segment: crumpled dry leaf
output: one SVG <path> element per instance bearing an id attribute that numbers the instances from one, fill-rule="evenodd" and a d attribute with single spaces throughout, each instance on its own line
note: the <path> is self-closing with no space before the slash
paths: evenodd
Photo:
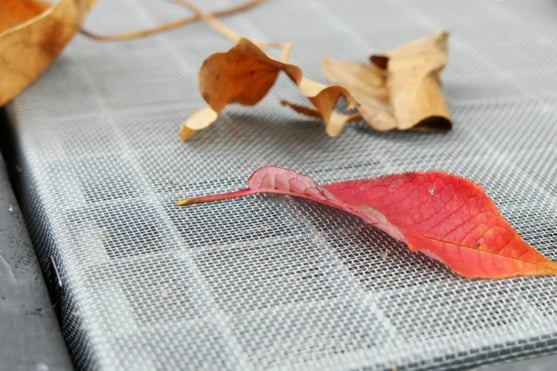
<path id="1" fill-rule="evenodd" d="M 225 106 L 231 103 L 254 105 L 264 97 L 275 82 L 279 72 L 283 71 L 297 85 L 300 92 L 309 99 L 311 105 L 305 106 L 285 101 L 281 102 L 302 114 L 322 120 L 325 124 L 327 135 L 334 136 L 339 135 L 346 123 L 361 118 L 372 128 L 380 131 L 397 130 L 447 130 L 451 128 L 450 114 L 440 87 L 440 72 L 447 62 L 447 32 L 439 32 L 432 35 L 414 40 L 381 54 L 370 56 L 370 63 L 365 64 L 327 59 L 323 62 L 323 73 L 336 85 L 327 86 L 304 77 L 299 67 L 271 58 L 254 43 L 243 37 L 228 52 L 213 54 L 206 59 L 199 72 L 199 90 L 209 106 L 195 112 L 182 124 L 180 132 L 182 140 L 187 140 L 195 131 L 203 129 L 214 123 Z M 348 114 L 335 111 L 335 107 L 342 96 L 345 100 L 347 110 L 357 107 L 357 114 Z"/>
<path id="2" fill-rule="evenodd" d="M 323 72 L 330 81 L 348 89 L 359 104 L 358 109 L 363 119 L 375 130 L 386 131 L 394 129 L 405 130 L 446 130 L 451 128 L 450 114 L 440 87 L 440 72 L 447 62 L 447 32 L 437 32 L 435 34 L 412 41 L 378 55 L 371 56 L 369 64 L 325 59 L 322 66 Z"/>
<path id="3" fill-rule="evenodd" d="M 316 82 L 304 77 L 300 68 L 294 65 L 279 61 L 270 57 L 255 44 L 246 38 L 241 38 L 228 52 L 211 54 L 203 63 L 198 74 L 199 90 L 209 106 L 195 112 L 181 125 L 180 134 L 182 140 L 187 140 L 195 131 L 203 129 L 214 123 L 224 108 L 231 103 L 238 103 L 244 105 L 255 105 L 264 97 L 273 85 L 282 70 L 297 85 L 301 94 L 308 98 L 312 105 L 308 107 L 282 102 L 298 111 L 320 119 L 325 123 L 327 133 L 332 136 L 338 135 L 347 120 L 353 119 L 353 115 L 346 115 L 333 111 L 339 97 L 344 97 L 348 109 L 354 108 L 356 104 L 350 94 L 345 88 L 338 86 L 327 86 Z"/>
<path id="4" fill-rule="evenodd" d="M 50 64 L 59 54 L 79 28 L 86 14 L 94 4 L 96 0 L 60 0 L 55 3 L 51 4 L 30 0 L 2 0 L 0 7 L 0 77 L 0 106 L 13 98 L 34 81 Z"/>

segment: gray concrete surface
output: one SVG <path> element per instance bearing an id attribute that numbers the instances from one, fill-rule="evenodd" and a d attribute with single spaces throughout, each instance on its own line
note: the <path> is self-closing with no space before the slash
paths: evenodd
<path id="1" fill-rule="evenodd" d="M 552 371 L 557 370 L 557 355 L 549 355 L 551 356 L 546 356 L 523 360 L 496 364 L 483 366 L 476 369 L 473 371 Z"/>
<path id="2" fill-rule="evenodd" d="M 13 371 L 25 370 L 48 371 L 73 369 L 44 281 L 19 208 L 7 175 L 4 160 L 0 154 L 0 370 Z"/>

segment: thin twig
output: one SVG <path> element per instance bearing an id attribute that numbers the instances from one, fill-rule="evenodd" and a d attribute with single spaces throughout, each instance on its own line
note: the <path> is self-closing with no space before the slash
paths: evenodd
<path id="1" fill-rule="evenodd" d="M 242 35 L 229 28 L 217 19 L 213 14 L 205 12 L 187 0 L 173 0 L 187 8 L 210 25 L 215 30 L 229 40 L 236 42 L 243 37 Z M 282 61 L 286 62 L 290 52 L 291 44 L 286 42 L 255 42 L 253 43 L 262 48 L 273 47 L 282 49 Z"/>
<path id="2" fill-rule="evenodd" d="M 204 19 L 200 13 L 196 12 L 193 16 L 186 18 L 170 22 L 166 24 L 158 26 L 137 31 L 127 32 L 119 34 L 108 35 L 104 34 L 97 34 L 81 28 L 80 33 L 92 39 L 99 41 L 121 41 L 144 37 L 178 28 L 197 21 Z M 265 0 L 249 0 L 247 2 L 234 7 L 209 13 L 205 13 L 213 18 L 230 15 L 246 10 L 262 3 Z"/>
<path id="3" fill-rule="evenodd" d="M 217 20 L 217 18 L 199 8 L 186 0 L 175 0 L 173 1 L 189 9 L 194 15 L 199 17 L 202 19 L 214 29 L 226 38 L 234 42 L 236 42 L 242 38 L 242 35 L 239 34 L 223 24 L 223 23 Z"/>

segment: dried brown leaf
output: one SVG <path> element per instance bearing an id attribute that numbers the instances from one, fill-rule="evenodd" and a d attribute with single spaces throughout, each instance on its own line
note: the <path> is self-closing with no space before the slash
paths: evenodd
<path id="1" fill-rule="evenodd" d="M 298 88 L 303 95 L 307 97 L 313 106 L 303 106 L 289 102 L 281 99 L 281 103 L 290 107 L 299 113 L 322 120 L 325 125 L 326 132 L 329 136 L 334 137 L 340 134 L 346 123 L 358 118 L 358 114 L 346 114 L 335 111 L 335 107 L 340 98 L 346 98 L 346 109 L 349 110 L 357 106 L 356 102 L 350 93 L 344 88 L 336 85 L 330 86 L 324 85 L 304 77 L 298 84 Z"/>
<path id="2" fill-rule="evenodd" d="M 358 110 L 361 116 L 370 126 L 376 130 L 383 131 L 391 130 L 397 127 L 397 123 L 390 103 L 388 90 L 386 82 L 386 76 L 385 72 L 372 64 L 363 64 L 354 62 L 340 61 L 329 59 L 324 59 L 322 66 L 323 72 L 328 79 L 347 88 L 355 99 L 359 102 Z"/>
<path id="3" fill-rule="evenodd" d="M 447 32 L 439 32 L 432 35 L 415 40 L 380 54 L 371 56 L 369 64 L 364 64 L 326 59 L 323 63 L 323 72 L 330 81 L 346 88 L 359 103 L 358 110 L 365 121 L 375 130 L 384 131 L 395 129 L 404 130 L 446 130 L 451 128 L 450 114 L 440 87 L 440 72 L 447 62 Z"/>
<path id="4" fill-rule="evenodd" d="M 339 97 L 344 97 L 349 107 L 353 107 L 355 102 L 348 91 L 344 87 L 323 85 L 304 77 L 300 68 L 294 65 L 280 61 L 270 57 L 254 43 L 245 38 L 241 38 L 228 52 L 211 54 L 203 63 L 198 74 L 199 89 L 201 94 L 209 106 L 192 114 L 182 125 L 180 132 L 182 140 L 186 140 L 196 131 L 207 127 L 215 122 L 221 112 L 228 104 L 237 103 L 250 106 L 258 103 L 268 92 L 275 82 L 280 72 L 284 72 L 298 87 L 300 93 L 309 99 L 311 106 L 305 107 L 286 102 L 282 102 L 290 106 L 299 112 L 306 113 L 313 117 L 317 117 L 324 121 L 328 135 L 338 135 L 343 126 L 342 122 L 350 119 L 351 115 L 342 115 L 335 112 L 334 107 Z"/>
<path id="5" fill-rule="evenodd" d="M 17 95 L 30 84 L 49 66 L 75 34 L 88 11 L 94 4 L 96 0 L 60 0 L 55 3 L 48 5 L 38 1 L 26 0 L 5 0 L 0 7 L 0 77 L 0 105 L 2 105 Z"/>
<path id="6" fill-rule="evenodd" d="M 32 0 L 2 0 L 0 3 L 0 33 L 36 16 L 43 12 L 48 6 L 48 4 Z"/>

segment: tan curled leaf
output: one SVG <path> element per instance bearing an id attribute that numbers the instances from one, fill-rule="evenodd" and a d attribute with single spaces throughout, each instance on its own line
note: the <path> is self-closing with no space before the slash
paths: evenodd
<path id="1" fill-rule="evenodd" d="M 0 105 L 4 104 L 17 95 L 35 80 L 52 62 L 76 33 L 90 8 L 94 5 L 95 0 L 60 0 L 52 4 L 46 4 L 38 1 L 26 0 L 3 0 L 0 10 Z"/>
<path id="2" fill-rule="evenodd" d="M 338 99 L 343 96 L 351 107 L 356 104 L 346 89 L 338 86 L 326 86 L 305 78 L 300 68 L 294 65 L 283 62 L 270 57 L 254 43 L 245 38 L 241 38 L 232 48 L 226 52 L 212 54 L 203 62 L 198 75 L 199 90 L 209 107 L 197 111 L 182 123 L 180 133 L 182 140 L 186 140 L 196 131 L 207 127 L 215 122 L 221 112 L 228 104 L 237 103 L 250 106 L 258 103 L 267 93 L 273 85 L 282 70 L 298 87 L 301 94 L 308 98 L 312 105 L 307 107 L 302 107 L 285 102 L 297 110 L 305 110 L 324 121 L 329 136 L 339 134 L 339 114 L 334 112 L 334 107 Z"/>
<path id="3" fill-rule="evenodd" d="M 335 111 L 335 107 L 340 98 L 346 99 L 345 106 L 346 111 L 356 108 L 357 104 L 351 94 L 344 88 L 337 85 L 329 86 L 319 83 L 304 77 L 298 83 L 298 87 L 301 93 L 308 98 L 312 105 L 310 106 L 304 106 L 292 103 L 285 100 L 281 100 L 282 104 L 290 107 L 299 113 L 322 120 L 325 126 L 326 132 L 329 136 L 334 137 L 340 134 L 346 123 L 358 118 L 359 114 L 346 114 Z"/>
<path id="4" fill-rule="evenodd" d="M 358 110 L 364 120 L 375 130 L 386 131 L 394 129 L 405 130 L 446 130 L 451 128 L 450 114 L 440 86 L 440 72 L 447 62 L 447 43 L 448 33 L 439 32 L 432 35 L 415 40 L 380 54 L 371 56 L 369 64 L 324 59 L 323 66 L 324 75 L 334 83 L 347 88 L 359 104 Z"/>
<path id="5" fill-rule="evenodd" d="M 388 90 L 386 82 L 386 73 L 382 70 L 372 64 L 367 64 L 329 59 L 324 59 L 322 66 L 325 75 L 329 80 L 339 84 L 347 88 L 355 99 L 360 103 L 358 110 L 363 120 L 367 122 L 373 129 L 381 131 L 386 131 L 397 128 L 397 124 L 392 107 L 390 103 Z"/>

